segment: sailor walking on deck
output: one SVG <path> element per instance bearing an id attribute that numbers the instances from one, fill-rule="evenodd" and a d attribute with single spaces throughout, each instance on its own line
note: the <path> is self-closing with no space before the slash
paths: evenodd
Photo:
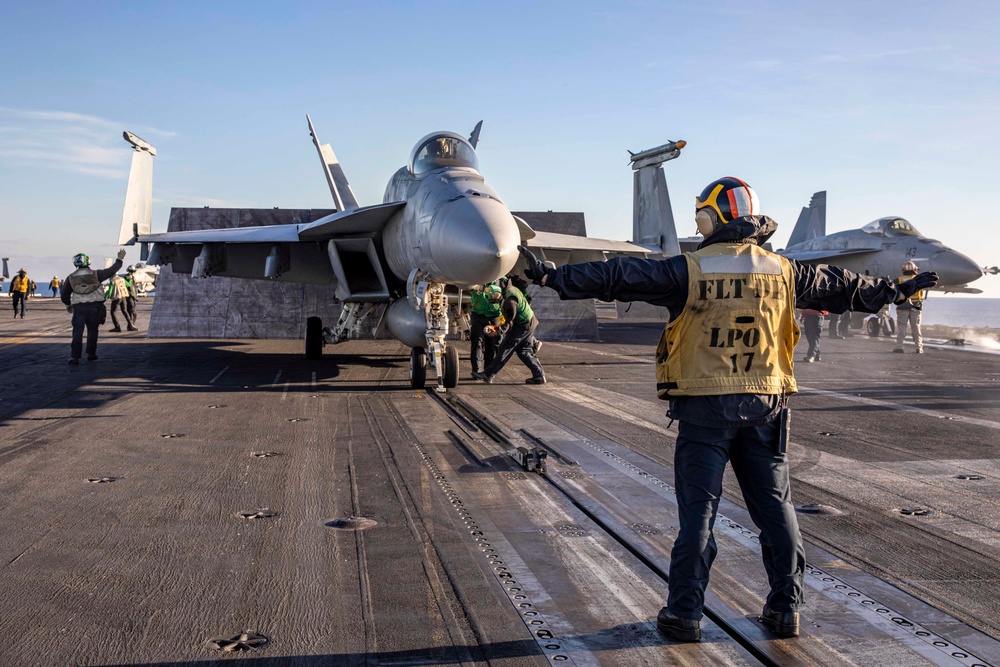
<path id="1" fill-rule="evenodd" d="M 712 530 L 722 493 L 723 472 L 730 461 L 751 517 L 759 529 L 762 558 L 771 588 L 760 619 L 779 637 L 798 636 L 805 556 L 790 493 L 787 456 L 788 424 L 787 397 L 796 392 L 792 354 L 800 333 L 795 318 L 795 307 L 820 310 L 876 312 L 887 301 L 901 302 L 918 290 L 935 285 L 937 274 L 922 274 L 902 284 L 861 276 L 832 265 L 808 266 L 760 248 L 775 231 L 778 224 L 760 213 L 756 193 L 742 180 L 728 176 L 709 184 L 695 201 L 696 224 L 705 239 L 696 251 L 661 260 L 623 258 L 550 268 L 521 245 L 528 267 L 525 272 L 535 283 L 555 289 L 563 299 L 597 298 L 606 301 L 644 301 L 669 308 L 670 316 L 656 353 L 658 398 L 669 401 L 668 417 L 679 422 L 674 458 L 675 481 L 680 528 L 671 553 L 668 600 L 657 619 L 659 629 L 677 641 L 699 641 L 705 591 L 717 549 Z"/>
<path id="2" fill-rule="evenodd" d="M 61 299 L 73 316 L 72 321 L 73 328 L 69 363 L 75 365 L 79 363 L 83 347 L 83 333 L 85 327 L 87 331 L 86 351 L 88 360 L 94 361 L 98 359 L 96 351 L 99 327 L 106 320 L 105 293 L 100 283 L 114 276 L 121 267 L 127 251 L 120 249 L 116 261 L 109 267 L 96 271 L 91 268 L 89 257 L 82 252 L 73 257 L 73 265 L 78 268 L 63 281 L 60 294 Z"/>
<path id="3" fill-rule="evenodd" d="M 26 269 L 21 268 L 15 277 L 10 281 L 9 291 L 12 299 L 12 303 L 14 311 L 14 317 L 18 318 L 18 312 L 23 320 L 25 313 L 25 305 L 31 282 L 27 275 Z"/>

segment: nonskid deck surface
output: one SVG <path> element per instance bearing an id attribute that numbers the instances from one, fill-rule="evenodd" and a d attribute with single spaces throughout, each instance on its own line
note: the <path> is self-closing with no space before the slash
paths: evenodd
<path id="1" fill-rule="evenodd" d="M 525 387 L 526 370 L 514 359 L 491 386 L 463 379 L 448 401 L 407 387 L 407 350 L 394 342 L 354 341 L 329 349 L 318 363 L 302 359 L 300 341 L 149 340 L 140 333 L 102 333 L 98 363 L 68 366 L 68 317 L 57 303 L 37 300 L 24 320 L 0 320 L 0 499 L 5 510 L 0 521 L 0 611 L 7 643 L 3 665 L 194 665 L 218 659 L 264 665 L 379 664 L 596 664 L 971 665 L 1000 663 L 1000 478 L 995 449 L 1000 437 L 1000 357 L 941 347 L 919 356 L 891 354 L 892 343 L 879 339 L 823 340 L 823 362 L 796 367 L 802 393 L 793 400 L 792 488 L 807 546 L 806 602 L 799 639 L 777 640 L 757 622 L 766 589 L 758 542 L 734 480 L 728 474 L 716 534 L 719 546 L 701 644 L 674 644 L 655 630 L 655 615 L 666 599 L 669 552 L 677 526 L 671 467 L 675 434 L 654 396 L 651 356 L 659 332 L 654 325 L 602 321 L 603 343 L 546 343 L 540 354 L 549 384 Z M 546 473 L 525 471 L 507 452 L 512 446 L 546 452 Z M 148 317 L 148 303 L 140 301 L 140 328 Z"/>

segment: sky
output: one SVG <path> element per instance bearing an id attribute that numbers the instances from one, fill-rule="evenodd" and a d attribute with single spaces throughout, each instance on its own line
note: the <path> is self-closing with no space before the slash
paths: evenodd
<path id="1" fill-rule="evenodd" d="M 322 142 L 331 142 L 362 206 L 381 202 L 386 183 L 421 137 L 438 129 L 468 134 L 479 119 L 485 120 L 478 152 L 483 174 L 512 210 L 584 211 L 589 235 L 625 241 L 631 237 L 632 175 L 627 154 L 682 138 L 689 143 L 679 159 L 664 164 L 679 236 L 694 235 L 693 199 L 710 180 L 736 175 L 756 188 L 764 212 L 780 223 L 772 244 L 782 248 L 813 191 L 828 191 L 827 232 L 857 228 L 879 217 L 897 215 L 984 266 L 1000 264 L 1000 214 L 991 194 L 1000 171 L 1000 141 L 996 108 L 1000 100 L 1000 3 L 990 0 L 919 2 L 890 0 L 657 2 L 636 0 L 553 2 L 253 2 L 40 2 L 0 7 L 0 250 L 15 271 L 23 265 L 40 285 L 72 271 L 71 256 L 85 251 L 98 263 L 115 252 L 131 152 L 121 133 L 127 129 L 155 146 L 153 231 L 165 231 L 171 206 L 330 208 L 330 195 L 305 123 L 310 113 Z M 985 276 L 972 285 L 1000 298 L 1000 276 Z M 138 248 L 130 248 L 126 263 L 138 261 Z"/>

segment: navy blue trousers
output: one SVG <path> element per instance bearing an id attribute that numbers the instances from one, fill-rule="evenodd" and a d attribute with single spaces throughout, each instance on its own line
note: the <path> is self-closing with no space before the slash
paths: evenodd
<path id="1" fill-rule="evenodd" d="M 791 498 L 786 455 L 778 452 L 779 420 L 774 420 L 766 424 L 736 428 L 708 428 L 680 421 L 675 453 L 675 481 L 680 528 L 672 550 L 669 572 L 668 608 L 674 616 L 699 621 L 703 615 L 704 595 L 717 549 L 713 529 L 722 492 L 723 475 L 727 461 L 731 462 L 751 517 L 759 530 L 763 561 L 770 587 L 767 603 L 771 609 L 784 612 L 797 610 L 803 600 L 804 551 Z"/>

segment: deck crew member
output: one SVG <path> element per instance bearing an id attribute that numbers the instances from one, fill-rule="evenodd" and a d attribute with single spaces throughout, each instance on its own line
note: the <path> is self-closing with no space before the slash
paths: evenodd
<path id="1" fill-rule="evenodd" d="M 504 292 L 504 299 L 501 306 L 502 324 L 490 327 L 487 331 L 487 335 L 503 334 L 503 339 L 497 349 L 495 359 L 486 366 L 483 373 L 473 376 L 487 383 L 491 383 L 495 377 L 515 353 L 532 374 L 524 383 L 529 384 L 545 384 L 544 372 L 534 352 L 534 332 L 539 324 L 522 290 L 527 287 L 527 282 L 519 276 L 512 275 Z"/>
<path id="2" fill-rule="evenodd" d="M 549 268 L 520 246 L 528 264 L 527 277 L 558 292 L 563 299 L 597 298 L 606 301 L 644 301 L 669 308 L 670 314 L 655 355 L 658 397 L 669 402 L 668 416 L 679 422 L 674 458 L 675 481 L 680 528 L 671 553 L 668 601 L 656 619 L 660 630 L 677 641 L 699 641 L 706 586 L 717 549 L 712 530 L 722 492 L 723 474 L 727 461 L 731 462 L 752 519 L 759 529 L 763 561 L 771 587 L 760 619 L 779 637 L 799 634 L 799 608 L 803 601 L 804 551 L 791 498 L 786 450 L 788 415 L 786 397 L 796 392 L 792 354 L 800 333 L 795 320 L 795 307 L 822 310 L 876 312 L 888 301 L 901 302 L 914 293 L 936 283 L 937 274 L 922 274 L 899 285 L 887 280 L 877 280 L 828 265 L 808 266 L 764 250 L 761 246 L 776 231 L 777 223 L 760 213 L 756 193 L 741 179 L 726 177 L 710 183 L 696 199 L 696 224 L 705 238 L 696 251 L 661 260 L 626 258 Z"/>
<path id="3" fill-rule="evenodd" d="M 14 313 L 14 317 L 18 318 L 18 312 L 23 320 L 25 313 L 25 305 L 31 282 L 27 275 L 26 269 L 21 268 L 10 283 L 9 290 L 12 300 Z"/>
<path id="4" fill-rule="evenodd" d="M 49 282 L 49 287 L 52 293 L 53 298 L 54 297 L 58 296 L 60 286 L 60 282 L 57 276 L 53 276 L 53 279 Z"/>
<path id="5" fill-rule="evenodd" d="M 63 282 L 60 293 L 61 300 L 72 314 L 73 331 L 72 335 L 70 364 L 79 364 L 83 345 L 83 330 L 87 329 L 87 338 L 86 351 L 88 360 L 95 362 L 98 358 L 96 352 L 99 327 L 105 320 L 106 309 L 104 304 L 105 294 L 100 283 L 114 276 L 121 267 L 126 253 L 125 249 L 120 249 L 116 261 L 108 268 L 97 270 L 90 269 L 90 259 L 85 253 L 79 253 L 73 257 L 73 263 L 76 268 Z"/>
<path id="6" fill-rule="evenodd" d="M 923 354 L 923 342 L 921 329 L 922 311 L 922 303 L 926 294 L 925 290 L 919 290 L 902 303 L 896 304 L 897 329 L 896 336 L 896 346 L 892 352 L 899 353 L 904 353 L 903 345 L 906 335 L 908 323 L 911 329 L 916 354 Z M 905 281 L 917 275 L 919 269 L 913 261 L 907 261 L 902 268 L 902 274 L 898 281 Z"/>
<path id="7" fill-rule="evenodd" d="M 126 309 L 132 322 L 132 326 L 128 330 L 139 331 L 136 326 L 137 314 L 136 310 L 138 293 L 136 285 L 135 268 L 133 265 L 129 265 L 126 270 L 126 274 L 124 278 L 128 292 L 126 300 Z"/>
<path id="8" fill-rule="evenodd" d="M 132 323 L 131 315 L 129 313 L 127 306 L 128 289 L 125 280 L 122 276 L 115 275 L 111 277 L 105 295 L 105 300 L 111 300 L 111 315 L 113 326 L 110 332 L 121 332 L 122 330 L 116 314 L 120 311 L 123 315 L 129 331 L 137 330 Z"/>
<path id="9" fill-rule="evenodd" d="M 470 361 L 473 379 L 477 377 L 483 368 L 491 363 L 495 356 L 497 344 L 497 337 L 485 335 L 486 328 L 501 314 L 500 302 L 503 296 L 502 289 L 497 281 L 492 281 L 483 285 L 474 287 L 470 291 L 471 304 L 470 327 Z"/>

